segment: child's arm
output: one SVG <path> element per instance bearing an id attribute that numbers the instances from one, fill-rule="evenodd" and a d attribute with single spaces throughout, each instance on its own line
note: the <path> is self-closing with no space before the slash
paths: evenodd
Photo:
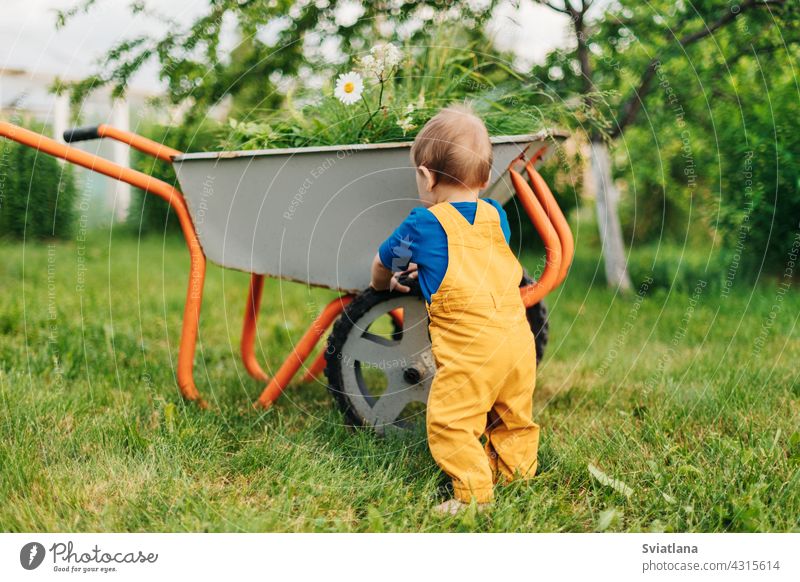
<path id="1" fill-rule="evenodd" d="M 376 290 L 381 291 L 389 289 L 393 275 L 392 271 L 384 266 L 380 258 L 379 253 L 376 253 L 372 263 L 371 272 L 371 281 L 370 286 Z"/>
<path id="2" fill-rule="evenodd" d="M 371 281 L 370 286 L 374 289 L 380 291 L 386 290 L 399 291 L 405 293 L 410 292 L 410 287 L 399 283 L 398 278 L 406 274 L 411 278 L 417 278 L 417 265 L 413 263 L 409 263 L 407 269 L 399 272 L 394 273 L 389 269 L 384 266 L 378 252 L 373 260 L 371 271 Z"/>
<path id="3" fill-rule="evenodd" d="M 388 239 L 381 244 L 378 252 L 373 259 L 371 267 L 371 287 L 379 291 L 391 290 L 407 293 L 411 289 L 406 285 L 400 284 L 398 280 L 401 276 L 407 275 L 411 278 L 417 278 L 417 265 L 412 261 L 414 257 L 413 242 L 419 239 L 416 230 L 416 216 L 422 209 L 418 208 L 411 211 L 409 215 L 397 228 Z"/>

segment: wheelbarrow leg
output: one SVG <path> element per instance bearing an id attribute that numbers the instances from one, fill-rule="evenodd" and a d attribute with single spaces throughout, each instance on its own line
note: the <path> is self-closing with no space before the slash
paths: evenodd
<path id="1" fill-rule="evenodd" d="M 183 397 L 190 401 L 194 401 L 202 408 L 207 408 L 207 404 L 200 395 L 194 380 L 194 358 L 196 348 L 206 269 L 206 259 L 193 228 L 190 233 L 185 227 L 184 232 L 190 252 L 190 274 L 182 326 L 181 340 L 179 349 L 177 377 L 179 388 Z M 188 214 L 184 208 L 177 207 L 179 217 L 184 224 L 188 222 Z"/>
<path id="2" fill-rule="evenodd" d="M 324 371 L 326 366 L 325 351 L 323 349 L 317 356 L 311 365 L 301 379 L 302 382 L 310 382 L 318 378 Z M 402 329 L 403 325 L 403 315 L 401 309 L 395 309 L 390 312 L 390 315 L 399 329 Z"/>
<path id="3" fill-rule="evenodd" d="M 303 376 L 302 375 L 301 381 L 305 383 L 310 382 L 316 379 L 324 372 L 326 365 L 325 354 L 325 350 L 322 350 L 316 357 Z"/>
<path id="4" fill-rule="evenodd" d="M 276 400 L 287 386 L 297 371 L 308 357 L 319 340 L 352 299 L 351 295 L 345 295 L 330 301 L 304 334 L 291 353 L 286 359 L 266 387 L 256 402 L 256 406 L 267 408 Z"/>
<path id="5" fill-rule="evenodd" d="M 258 381 L 267 382 L 269 377 L 259 364 L 255 355 L 255 346 L 256 326 L 262 298 L 264 276 L 259 274 L 252 274 L 249 287 L 248 297 L 245 309 L 241 343 L 240 346 L 242 361 L 249 375 Z"/>
<path id="6" fill-rule="evenodd" d="M 403 329 L 404 315 L 401 309 L 395 309 L 390 311 L 390 315 L 394 322 L 401 330 Z"/>

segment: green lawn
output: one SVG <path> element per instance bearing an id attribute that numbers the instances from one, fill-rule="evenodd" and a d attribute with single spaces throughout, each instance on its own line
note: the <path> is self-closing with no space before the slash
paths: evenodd
<path id="1" fill-rule="evenodd" d="M 588 253 L 580 256 L 562 293 L 551 296 L 551 342 L 538 374 L 536 419 L 543 427 L 539 474 L 533 481 L 500 489 L 493 511 L 443 519 L 430 514 L 441 478 L 420 435 L 380 440 L 368 432 L 346 429 L 323 384 L 293 385 L 271 411 L 255 411 L 250 405 L 263 387 L 248 377 L 238 359 L 238 339 L 248 276 L 210 266 L 196 367 L 199 387 L 213 405 L 209 412 L 181 402 L 174 377 L 188 258 L 180 239 L 135 238 L 98 233 L 84 249 L 75 243 L 0 244 L 0 531 L 706 531 L 800 531 L 800 344 L 797 325 L 800 298 L 796 292 L 779 293 L 775 282 L 754 287 L 739 283 L 727 297 L 712 283 L 693 297 L 694 280 L 680 293 L 644 288 L 640 297 L 619 298 L 600 285 L 601 271 Z M 274 369 L 331 291 L 305 289 L 302 285 L 268 281 L 259 333 L 262 358 Z"/>

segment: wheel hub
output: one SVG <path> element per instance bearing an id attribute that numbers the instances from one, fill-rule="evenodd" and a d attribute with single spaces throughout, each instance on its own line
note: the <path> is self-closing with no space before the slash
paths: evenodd
<path id="1" fill-rule="evenodd" d="M 409 384 L 414 385 L 418 384 L 422 379 L 422 374 L 417 368 L 413 367 L 407 367 L 403 372 L 403 377 L 405 381 Z"/>

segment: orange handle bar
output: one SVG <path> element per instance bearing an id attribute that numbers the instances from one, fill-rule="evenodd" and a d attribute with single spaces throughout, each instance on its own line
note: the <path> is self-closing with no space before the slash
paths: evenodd
<path id="1" fill-rule="evenodd" d="M 531 179 L 533 189 L 514 166 L 524 159 L 524 154 L 513 161 L 508 168 L 512 184 L 520 201 L 545 245 L 546 253 L 546 263 L 541 277 L 533 283 L 520 289 L 525 306 L 529 307 L 537 303 L 564 280 L 574 255 L 574 240 L 568 224 L 552 193 L 541 175 L 535 170 L 534 165 L 546 151 L 546 145 L 531 156 L 526 165 L 526 169 Z"/>
<path id="2" fill-rule="evenodd" d="M 536 196 L 554 227 L 562 247 L 562 254 L 559 271 L 553 288 L 558 287 L 565 279 L 574 257 L 574 239 L 568 223 L 546 182 L 534 167 L 535 157 L 526 164 L 526 169 Z"/>
<path id="3" fill-rule="evenodd" d="M 146 154 L 166 162 L 171 162 L 174 157 L 180 155 L 182 152 L 136 134 L 118 129 L 108 125 L 103 124 L 96 126 L 70 129 L 64 132 L 63 136 L 65 141 L 70 143 L 101 138 L 109 138 L 126 144 Z"/>
<path id="4" fill-rule="evenodd" d="M 556 231 L 546 212 L 526 181 L 514 168 L 510 166 L 509 171 L 512 184 L 520 201 L 545 245 L 546 253 L 546 265 L 540 278 L 532 284 L 519 288 L 525 306 L 529 307 L 537 303 L 555 287 L 560 268 L 562 253 L 562 246 Z"/>
<path id="5" fill-rule="evenodd" d="M 0 135 L 41 152 L 135 186 L 166 200 L 175 211 L 190 252 L 190 280 L 184 312 L 181 346 L 178 364 L 178 383 L 182 393 L 187 399 L 198 401 L 203 404 L 192 377 L 193 364 L 206 264 L 206 260 L 195 231 L 182 194 L 169 184 L 137 171 L 117 165 L 103 158 L 63 144 L 39 134 L 0 120 Z M 135 137 L 131 142 L 151 150 L 150 154 L 160 157 L 170 150 L 153 142 L 158 150 L 152 149 L 146 138 Z M 131 135 L 106 126 L 109 137 Z"/>
<path id="6" fill-rule="evenodd" d="M 42 152 L 115 179 L 128 183 L 160 197 L 165 200 L 171 205 L 178 215 L 183 232 L 188 242 L 195 238 L 194 230 L 182 194 L 173 187 L 166 183 L 141 172 L 120 166 L 103 158 L 63 144 L 42 135 L 0 120 L 0 136 L 13 140 Z M 142 141 L 150 141 L 135 135 Z M 159 145 L 151 142 L 162 149 Z"/>

